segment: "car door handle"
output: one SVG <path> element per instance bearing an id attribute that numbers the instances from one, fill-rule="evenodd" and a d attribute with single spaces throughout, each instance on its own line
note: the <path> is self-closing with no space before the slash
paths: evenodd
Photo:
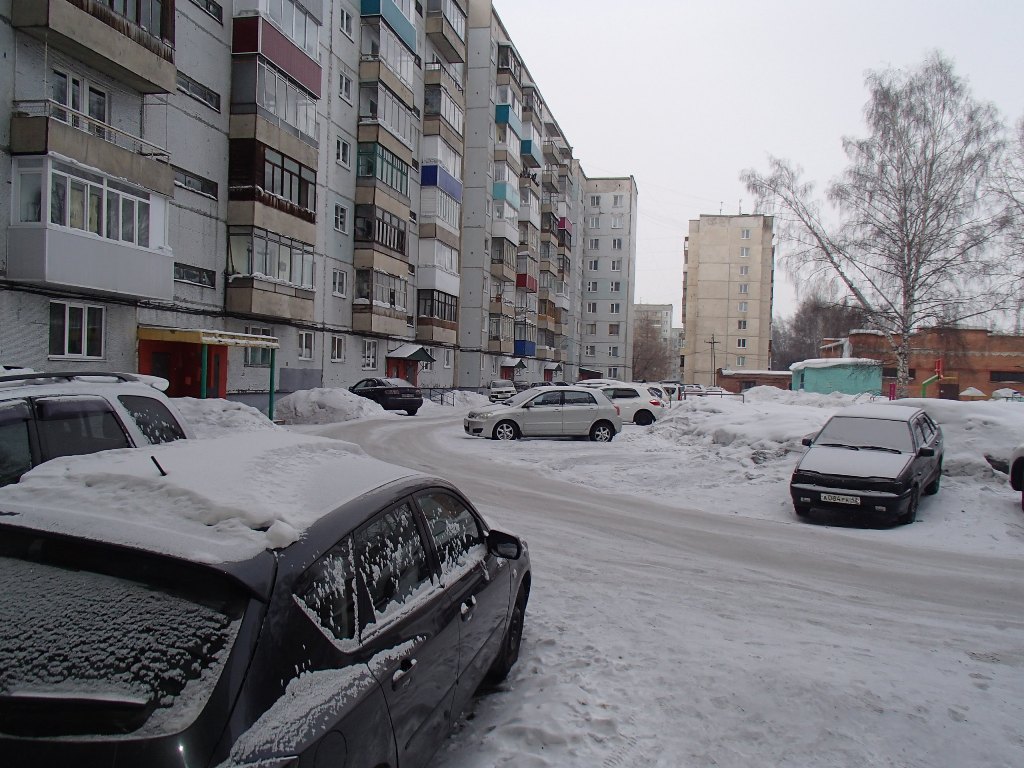
<path id="1" fill-rule="evenodd" d="M 395 671 L 392 677 L 392 689 L 397 690 L 405 685 L 409 684 L 410 679 L 409 675 L 414 669 L 417 663 L 416 658 L 407 658 L 402 661 L 399 669 Z"/>
<path id="2" fill-rule="evenodd" d="M 477 603 L 475 596 L 472 596 L 463 602 L 460 608 L 461 617 L 463 621 L 467 621 L 471 619 L 474 610 Z"/>

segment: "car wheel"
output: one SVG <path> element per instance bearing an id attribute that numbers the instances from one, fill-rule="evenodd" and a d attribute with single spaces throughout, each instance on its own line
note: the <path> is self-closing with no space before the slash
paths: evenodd
<path id="1" fill-rule="evenodd" d="M 903 515 L 900 521 L 903 524 L 907 524 L 914 523 L 916 520 L 919 502 L 919 492 L 916 487 L 912 490 L 909 503 L 906 511 Z"/>
<path id="2" fill-rule="evenodd" d="M 652 424 L 655 420 L 654 416 L 649 411 L 643 410 L 636 413 L 634 417 L 634 423 L 641 426 L 646 426 Z"/>
<path id="3" fill-rule="evenodd" d="M 810 507 L 803 505 L 794 505 L 795 512 L 798 517 L 805 518 L 809 516 L 810 512 Z"/>
<path id="4" fill-rule="evenodd" d="M 605 421 L 601 421 L 594 424 L 591 429 L 589 435 L 591 441 L 600 442 L 609 442 L 613 439 L 615 434 L 614 429 L 610 423 Z"/>
<path id="5" fill-rule="evenodd" d="M 924 493 L 927 495 L 933 495 L 937 494 L 940 488 L 942 466 L 941 461 L 937 468 L 935 478 L 924 488 Z"/>
<path id="6" fill-rule="evenodd" d="M 519 430 L 516 424 L 511 421 L 506 420 L 498 423 L 494 428 L 492 436 L 494 440 L 514 440 L 519 438 Z"/>
<path id="7" fill-rule="evenodd" d="M 406 413 L 410 416 L 415 416 L 419 409 L 415 408 L 411 408 L 413 409 L 406 409 Z"/>
<path id="8" fill-rule="evenodd" d="M 525 590 L 521 587 L 517 596 L 515 605 L 509 619 L 505 634 L 498 654 L 491 666 L 486 676 L 487 682 L 494 684 L 503 681 L 507 676 L 518 659 L 522 638 L 527 597 Z"/>

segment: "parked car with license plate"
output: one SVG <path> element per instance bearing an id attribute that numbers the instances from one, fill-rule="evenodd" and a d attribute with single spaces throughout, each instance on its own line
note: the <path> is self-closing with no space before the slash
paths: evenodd
<path id="1" fill-rule="evenodd" d="M 808 449 L 797 464 L 791 479 L 791 496 L 797 515 L 807 516 L 816 511 L 849 513 L 860 519 L 884 519 L 891 522 L 910 523 L 916 519 L 921 496 L 937 493 L 940 485 L 943 457 L 943 437 L 941 428 L 920 408 L 895 404 L 866 404 L 848 407 L 834 414 L 816 436 L 802 440 Z"/>
<path id="2" fill-rule="evenodd" d="M 547 386 L 527 390 L 491 407 L 470 411 L 464 419 L 464 429 L 467 435 L 489 437 L 496 440 L 513 440 L 523 437 L 541 437 L 564 436 L 588 437 L 595 442 L 610 442 L 623 427 L 618 410 L 600 390 L 571 386 Z"/>
<path id="3" fill-rule="evenodd" d="M 404 410 L 410 416 L 414 416 L 422 405 L 423 401 L 420 390 L 408 381 L 397 378 L 366 378 L 349 388 L 351 392 L 374 401 L 386 410 Z"/>
<path id="4" fill-rule="evenodd" d="M 517 394 L 517 389 L 514 383 L 510 380 L 499 379 L 493 380 L 489 383 L 488 392 L 490 402 L 498 402 L 503 401 Z"/>
<path id="5" fill-rule="evenodd" d="M 9 768 L 68 765 L 161 768 L 173 766 L 423 766 L 442 742 L 462 709 L 485 679 L 501 680 L 517 660 L 532 576 L 527 545 L 517 537 L 491 529 L 460 490 L 442 479 L 381 462 L 346 443 L 279 430 L 266 431 L 56 460 L 29 473 L 20 484 L 0 488 L 0 623 L 17 631 L 0 632 L 0 749 Z"/>
<path id="6" fill-rule="evenodd" d="M 665 404 L 662 393 L 658 388 L 645 384 L 619 384 L 603 387 L 601 391 L 618 407 L 623 421 L 630 422 L 643 426 L 650 425 L 663 415 Z"/>
<path id="7" fill-rule="evenodd" d="M 164 379 L 127 373 L 95 372 L 36 372 L 28 370 L 0 376 L 0 486 L 15 482 L 32 467 L 61 456 L 88 454 L 111 449 L 147 446 L 194 436 L 191 429 L 159 387 L 168 385 Z"/>

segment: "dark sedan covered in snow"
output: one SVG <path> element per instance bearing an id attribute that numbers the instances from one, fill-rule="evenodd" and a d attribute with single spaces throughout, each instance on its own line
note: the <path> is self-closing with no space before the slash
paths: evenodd
<path id="1" fill-rule="evenodd" d="M 915 521 L 921 495 L 938 493 L 941 477 L 943 454 L 943 438 L 941 428 L 921 408 L 886 404 L 853 405 L 836 413 L 814 438 L 805 438 L 803 442 L 808 448 L 795 469 L 791 481 L 791 495 L 796 513 L 804 517 L 815 511 L 847 513 L 864 520 L 884 519 L 890 522 L 909 523 Z"/>
<path id="2" fill-rule="evenodd" d="M 351 392 L 374 401 L 386 410 L 404 410 L 410 416 L 415 415 L 424 402 L 420 390 L 407 380 L 395 378 L 366 378 L 349 388 Z"/>

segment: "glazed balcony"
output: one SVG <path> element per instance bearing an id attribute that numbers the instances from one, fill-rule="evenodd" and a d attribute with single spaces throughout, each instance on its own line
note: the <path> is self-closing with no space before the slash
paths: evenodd
<path id="1" fill-rule="evenodd" d="M 454 0 L 428 0 L 425 20 L 425 31 L 427 36 L 445 59 L 450 62 L 461 63 L 466 62 L 466 14 Z"/>
<path id="2" fill-rule="evenodd" d="M 69 56 L 113 77 L 139 93 L 170 93 L 176 91 L 177 81 L 174 53 L 175 19 L 174 4 L 168 0 L 157 5 L 157 13 L 137 23 L 133 20 L 112 10 L 109 4 L 95 0 L 13 0 L 11 7 L 11 23 L 14 28 L 23 31 Z"/>
<path id="3" fill-rule="evenodd" d="M 417 50 L 417 37 L 415 25 L 405 15 L 393 0 L 361 0 L 361 16 L 381 16 L 388 24 L 401 38 L 407 47 L 415 54 Z"/>
<path id="4" fill-rule="evenodd" d="M 495 201 L 502 201 L 506 202 L 514 208 L 518 210 L 520 203 L 520 199 L 518 185 L 505 181 L 497 181 L 492 183 L 492 194 Z"/>
<path id="5" fill-rule="evenodd" d="M 462 81 L 454 72 L 438 60 L 424 64 L 424 86 L 437 85 L 442 86 L 459 106 L 464 108 L 465 102 L 465 89 Z"/>
<path id="6" fill-rule="evenodd" d="M 516 137 L 521 137 L 524 131 L 521 118 L 515 112 L 510 104 L 497 104 L 495 107 L 495 122 L 498 124 L 506 124 L 515 133 Z"/>
<path id="7" fill-rule="evenodd" d="M 543 166 L 543 158 L 538 141 L 534 139 L 523 139 L 521 142 L 521 155 L 523 166 L 530 168 L 537 168 Z"/>

